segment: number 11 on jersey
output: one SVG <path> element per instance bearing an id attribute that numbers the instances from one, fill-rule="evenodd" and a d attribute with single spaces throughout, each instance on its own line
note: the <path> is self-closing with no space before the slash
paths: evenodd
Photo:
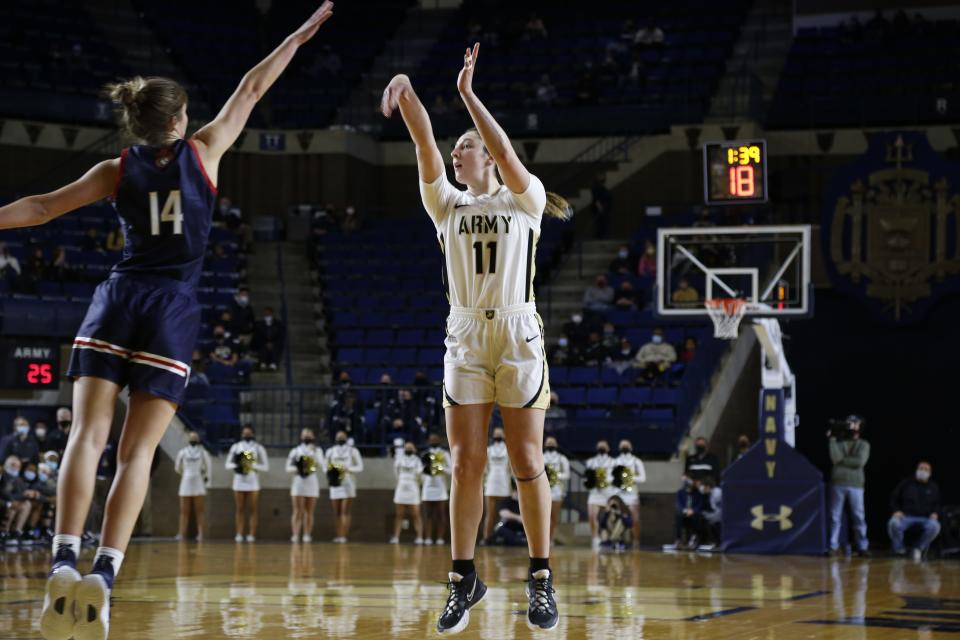
<path id="1" fill-rule="evenodd" d="M 174 190 L 169 193 L 161 211 L 159 207 L 158 192 L 149 192 L 151 225 L 151 235 L 160 235 L 160 222 L 173 222 L 173 235 L 181 235 L 183 218 L 181 202 L 181 192 L 178 190 Z"/>

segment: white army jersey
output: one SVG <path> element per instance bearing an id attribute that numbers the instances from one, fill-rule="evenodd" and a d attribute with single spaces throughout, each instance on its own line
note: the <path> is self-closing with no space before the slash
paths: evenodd
<path id="1" fill-rule="evenodd" d="M 450 306 L 477 309 L 500 309 L 534 301 L 533 284 L 535 273 L 535 254 L 546 198 L 544 186 L 539 179 L 531 174 L 527 191 L 517 195 L 503 185 L 492 195 L 475 196 L 452 185 L 444 173 L 431 184 L 419 182 L 423 205 L 434 222 L 444 258 L 443 278 Z"/>

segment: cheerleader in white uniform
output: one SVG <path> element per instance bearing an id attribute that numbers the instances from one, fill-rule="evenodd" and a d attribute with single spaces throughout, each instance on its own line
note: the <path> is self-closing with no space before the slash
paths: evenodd
<path id="1" fill-rule="evenodd" d="M 258 474 L 269 470 L 269 462 L 265 448 L 256 442 L 253 428 L 247 424 L 242 431 L 242 439 L 230 448 L 226 461 L 226 468 L 235 472 L 233 482 L 233 488 L 235 499 L 235 542 L 243 542 L 245 525 L 248 521 L 246 542 L 254 542 L 258 523 L 258 506 L 260 486 Z M 248 473 L 242 473 L 240 464 L 241 456 L 246 453 L 253 455 L 253 463 Z"/>
<path id="2" fill-rule="evenodd" d="M 588 500 L 588 513 L 592 536 L 592 541 L 594 548 L 599 548 L 600 540 L 598 526 L 598 518 L 601 511 L 605 508 L 610 497 L 617 494 L 617 489 L 612 485 L 613 469 L 616 465 L 615 459 L 609 456 L 609 445 L 607 441 L 599 440 L 596 446 L 596 455 L 587 461 L 586 466 L 590 473 L 595 479 L 590 488 Z"/>
<path id="3" fill-rule="evenodd" d="M 619 455 L 615 460 L 614 470 L 621 466 L 632 474 L 632 481 L 629 487 L 618 487 L 617 494 L 629 509 L 633 520 L 632 529 L 632 539 L 635 546 L 639 547 L 640 539 L 640 523 L 639 516 L 640 512 L 639 501 L 639 489 L 637 485 L 645 482 L 646 478 L 644 465 L 641 459 L 633 454 L 632 442 L 625 439 L 619 442 Z"/>
<path id="4" fill-rule="evenodd" d="M 421 519 L 419 510 L 420 504 L 420 483 L 423 472 L 423 464 L 417 455 L 416 448 L 413 442 L 407 441 L 404 445 L 402 453 L 398 452 L 394 465 L 394 470 L 397 481 L 394 497 L 395 510 L 394 531 L 390 544 L 397 544 L 404 519 L 408 514 L 413 523 L 416 535 L 415 544 L 423 544 Z"/>
<path id="5" fill-rule="evenodd" d="M 423 515 L 425 522 L 425 544 L 430 545 L 434 543 L 441 545 L 445 543 L 446 528 L 448 513 L 447 505 L 448 497 L 447 477 L 451 474 L 452 461 L 449 452 L 441 446 L 441 438 L 439 434 L 434 433 L 429 436 L 428 442 L 429 448 L 424 455 L 424 474 L 422 484 L 422 491 Z M 431 475 L 428 469 L 430 456 L 442 458 L 442 471 L 435 475 Z"/>
<path id="6" fill-rule="evenodd" d="M 552 501 L 551 516 L 551 540 L 555 540 L 555 533 L 558 523 L 565 492 L 566 483 L 570 476 L 570 464 L 568 458 L 558 451 L 558 444 L 556 438 L 549 435 L 545 440 L 544 460 L 548 470 L 552 468 L 553 472 L 548 477 L 551 481 L 551 497 Z"/>
<path id="7" fill-rule="evenodd" d="M 330 488 L 330 498 L 333 506 L 336 536 L 332 542 L 345 544 L 350 527 L 352 502 L 356 495 L 356 488 L 353 475 L 363 471 L 363 462 L 359 450 L 348 443 L 346 431 L 337 431 L 335 438 L 335 445 L 327 450 L 325 454 L 325 462 L 329 481 L 337 472 L 331 473 L 332 469 L 339 468 L 343 470 L 338 486 L 331 483 Z"/>
<path id="8" fill-rule="evenodd" d="M 498 426 L 493 432 L 492 443 L 488 446 L 486 476 L 484 486 L 484 492 L 486 504 L 484 527 L 484 541 L 490 538 L 499 519 L 497 504 L 504 499 L 511 497 L 511 472 L 507 449 L 504 439 L 504 430 Z"/>
<path id="9" fill-rule="evenodd" d="M 286 468 L 287 473 L 293 474 L 291 490 L 292 509 L 291 524 L 292 534 L 291 541 L 295 543 L 299 541 L 302 532 L 302 542 L 307 543 L 312 542 L 312 533 L 314 522 L 314 513 L 319 493 L 319 480 L 316 472 L 323 465 L 324 459 L 323 451 L 315 445 L 315 435 L 311 429 L 303 429 L 301 433 L 301 444 L 290 451 L 287 459 Z"/>
<path id="10" fill-rule="evenodd" d="M 205 531 L 204 512 L 204 502 L 207 488 L 209 487 L 212 473 L 212 461 L 210 455 L 203 447 L 198 433 L 194 431 L 187 431 L 189 445 L 178 452 L 175 462 L 175 471 L 182 476 L 179 488 L 180 506 L 179 533 L 176 540 L 185 540 L 188 532 L 190 514 L 193 513 L 197 524 L 197 541 L 203 540 Z"/>

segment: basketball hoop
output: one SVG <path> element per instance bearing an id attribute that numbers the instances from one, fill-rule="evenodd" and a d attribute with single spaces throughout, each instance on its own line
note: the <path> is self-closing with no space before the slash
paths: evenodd
<path id="1" fill-rule="evenodd" d="M 713 321 L 715 329 L 713 337 L 723 339 L 737 339 L 740 323 L 747 308 L 747 300 L 740 298 L 717 298 L 705 300 L 705 307 L 708 314 Z"/>

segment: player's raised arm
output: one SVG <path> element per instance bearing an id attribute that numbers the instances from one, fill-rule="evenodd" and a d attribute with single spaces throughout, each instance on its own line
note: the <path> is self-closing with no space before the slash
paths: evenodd
<path id="1" fill-rule="evenodd" d="M 301 45 L 309 41 L 316 33 L 321 25 L 333 15 L 334 2 L 326 0 L 303 25 L 290 35 L 270 54 L 246 74 L 233 94 L 227 101 L 215 119 L 196 133 L 193 138 L 198 142 L 208 173 L 215 174 L 217 164 L 224 153 L 233 145 L 245 126 L 254 107 L 286 68 Z"/>
<path id="2" fill-rule="evenodd" d="M 505 185 L 514 193 L 519 194 L 526 191 L 530 181 L 530 174 L 521 162 L 511 144 L 507 135 L 473 91 L 472 82 L 480 45 L 476 43 L 472 49 L 467 48 L 464 57 L 464 65 L 458 76 L 457 85 L 461 97 L 488 152 L 494 160 Z"/>
<path id="3" fill-rule="evenodd" d="M 120 163 L 118 158 L 98 163 L 83 176 L 72 183 L 50 193 L 22 198 L 6 206 L 0 208 L 0 229 L 12 229 L 40 225 L 66 213 L 98 201 L 111 195 L 116 187 Z"/>
<path id="4" fill-rule="evenodd" d="M 443 159 L 435 141 L 428 113 L 415 92 L 408 76 L 400 73 L 392 79 L 384 91 L 381 103 L 381 112 L 389 119 L 398 106 L 405 124 L 416 147 L 418 166 L 421 181 L 432 184 L 444 171 Z"/>

